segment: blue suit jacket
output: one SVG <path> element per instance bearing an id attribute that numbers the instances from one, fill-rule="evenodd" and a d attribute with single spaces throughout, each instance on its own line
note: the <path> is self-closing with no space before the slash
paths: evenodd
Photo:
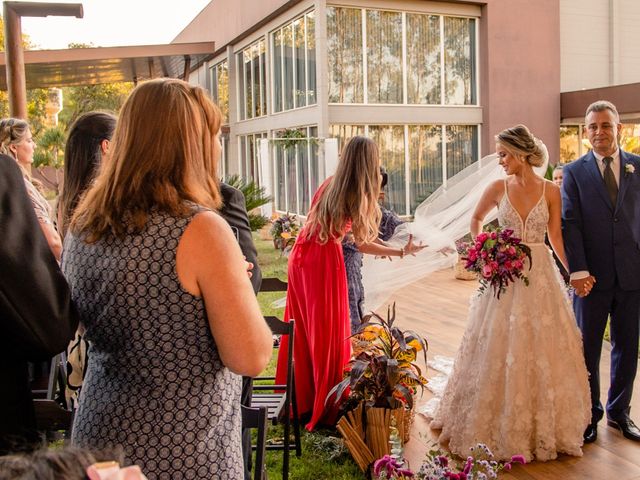
<path id="1" fill-rule="evenodd" d="M 562 197 L 562 224 L 564 244 L 569 265 L 571 272 L 587 270 L 596 278 L 594 289 L 606 290 L 613 288 L 616 281 L 622 290 L 640 290 L 640 157 L 620 150 L 620 165 L 619 188 L 616 206 L 612 205 L 595 157 L 591 152 L 564 167 L 563 174 Z M 626 171 L 626 165 L 632 165 L 635 172 L 631 173 Z"/>

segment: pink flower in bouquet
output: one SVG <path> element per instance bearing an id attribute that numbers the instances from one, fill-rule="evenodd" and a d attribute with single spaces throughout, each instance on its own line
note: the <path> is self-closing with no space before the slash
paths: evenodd
<path id="1" fill-rule="evenodd" d="M 493 270 L 491 266 L 492 265 L 485 265 L 482 270 L 482 274 L 484 278 L 491 278 L 492 274 L 493 274 Z"/>
<path id="2" fill-rule="evenodd" d="M 509 229 L 499 230 L 489 232 L 482 232 L 476 237 L 475 241 L 469 249 L 466 257 L 467 261 L 466 268 L 480 276 L 480 292 L 489 287 L 493 287 L 495 296 L 499 298 L 500 294 L 505 291 L 508 285 L 518 279 L 522 280 L 528 286 L 528 279 L 524 273 L 525 259 L 531 260 L 531 251 L 529 247 L 522 244 L 520 239 L 513 236 L 513 231 Z"/>

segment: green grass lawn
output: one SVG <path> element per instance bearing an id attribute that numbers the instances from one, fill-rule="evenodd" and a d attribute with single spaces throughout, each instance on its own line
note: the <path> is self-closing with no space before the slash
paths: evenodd
<path id="1" fill-rule="evenodd" d="M 289 474 L 289 478 L 293 480 L 315 480 L 319 479 L 336 480 L 364 480 L 365 476 L 357 466 L 344 446 L 341 437 L 337 432 L 329 431 L 321 431 L 310 433 L 302 428 L 302 457 L 296 458 L 295 451 L 291 452 Z M 258 234 L 254 234 L 254 239 L 258 252 L 258 257 L 263 278 L 277 277 L 283 280 L 287 280 L 287 259 L 281 255 L 279 251 L 274 248 L 272 241 L 261 239 Z M 280 292 L 268 292 L 257 295 L 263 315 L 272 315 L 282 318 L 284 308 L 273 308 L 272 303 L 285 295 Z M 282 451 L 268 451 L 266 460 L 268 476 L 271 480 L 282 477 Z M 268 440 L 281 439 L 283 434 L 281 426 L 275 427 L 270 424 L 267 433 Z M 261 376 L 274 376 L 278 350 L 274 350 L 273 358 Z"/>

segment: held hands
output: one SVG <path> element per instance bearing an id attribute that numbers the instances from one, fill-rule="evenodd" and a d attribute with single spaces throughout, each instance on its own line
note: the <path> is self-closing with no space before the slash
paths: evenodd
<path id="1" fill-rule="evenodd" d="M 579 279 L 575 279 L 570 281 L 571 285 L 575 290 L 576 294 L 580 297 L 584 297 L 588 295 L 593 287 L 596 281 L 595 277 L 591 276 Z"/>

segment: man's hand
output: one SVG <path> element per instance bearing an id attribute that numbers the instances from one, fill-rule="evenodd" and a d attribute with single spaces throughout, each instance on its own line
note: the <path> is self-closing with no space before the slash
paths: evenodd
<path id="1" fill-rule="evenodd" d="M 254 264 L 250 262 L 246 261 L 246 257 L 244 257 L 246 266 L 247 273 L 249 278 L 251 278 L 253 274 L 251 270 L 253 270 L 254 266 Z"/>
<path id="2" fill-rule="evenodd" d="M 588 295 L 593 287 L 596 281 L 595 277 L 589 276 L 584 278 L 571 280 L 571 285 L 575 290 L 576 294 L 580 297 L 584 297 Z"/>

